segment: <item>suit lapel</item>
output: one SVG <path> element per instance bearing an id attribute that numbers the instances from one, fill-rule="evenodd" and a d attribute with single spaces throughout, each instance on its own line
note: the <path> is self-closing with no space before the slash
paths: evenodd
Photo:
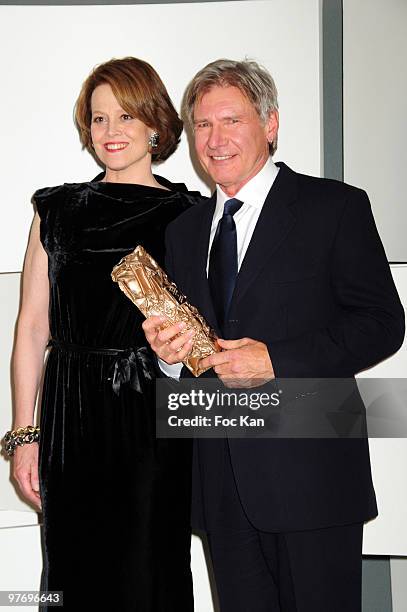
<path id="1" fill-rule="evenodd" d="M 283 163 L 278 162 L 279 172 L 269 192 L 261 212 L 237 278 L 231 306 L 231 311 L 247 291 L 252 283 L 277 249 L 286 238 L 295 223 L 295 216 L 291 206 L 297 197 L 297 178 L 295 173 Z"/>
<path id="2" fill-rule="evenodd" d="M 197 244 L 197 248 L 191 250 L 191 266 L 194 276 L 193 280 L 195 305 L 213 329 L 219 333 L 215 314 L 209 288 L 206 271 L 210 233 L 212 221 L 216 204 L 216 191 L 207 203 L 203 207 L 203 213 L 200 222 L 200 226 L 196 235 Z"/>

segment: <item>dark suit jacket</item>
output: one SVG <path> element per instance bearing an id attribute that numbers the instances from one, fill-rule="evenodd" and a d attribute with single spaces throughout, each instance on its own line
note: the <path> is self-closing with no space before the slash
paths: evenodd
<path id="1" fill-rule="evenodd" d="M 224 338 L 250 337 L 264 342 L 268 348 L 276 377 L 287 378 L 353 378 L 356 373 L 373 365 L 398 350 L 404 338 L 404 313 L 392 279 L 385 253 L 375 226 L 368 198 L 364 191 L 339 182 L 298 174 L 282 163 L 278 163 L 280 170 L 266 200 L 238 275 Z M 248 517 L 256 528 L 267 531 L 287 531 L 309 529 L 365 521 L 377 515 L 375 495 L 372 483 L 367 439 L 230 439 L 229 444 L 232 464 L 241 501 Z M 181 289 L 216 330 L 217 324 L 210 296 L 206 274 L 209 235 L 215 204 L 214 197 L 193 207 L 176 219 L 167 229 L 167 270 Z M 216 515 L 220 479 L 213 476 L 219 471 L 222 447 L 217 439 L 196 441 L 194 452 L 193 523 L 196 527 L 210 530 Z"/>

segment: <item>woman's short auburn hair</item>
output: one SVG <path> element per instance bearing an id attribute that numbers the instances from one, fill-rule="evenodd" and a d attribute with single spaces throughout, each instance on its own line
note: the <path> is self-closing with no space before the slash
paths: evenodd
<path id="1" fill-rule="evenodd" d="M 102 84 L 108 84 L 121 107 L 132 116 L 141 120 L 144 124 L 158 132 L 159 140 L 157 148 L 152 149 L 152 161 L 162 161 L 168 158 L 177 148 L 183 128 L 183 123 L 174 107 L 167 91 L 160 77 L 151 65 L 144 61 L 133 57 L 126 57 L 122 59 L 113 59 L 95 67 L 83 84 L 75 108 L 75 119 L 79 132 L 82 145 L 94 156 L 91 135 L 91 96 L 96 87 Z"/>

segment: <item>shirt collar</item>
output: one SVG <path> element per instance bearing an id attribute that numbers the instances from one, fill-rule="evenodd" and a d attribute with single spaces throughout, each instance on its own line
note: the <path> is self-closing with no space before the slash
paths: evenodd
<path id="1" fill-rule="evenodd" d="M 270 155 L 268 160 L 261 170 L 236 193 L 233 197 L 238 199 L 247 204 L 256 208 L 262 208 L 263 204 L 278 173 L 279 169 L 274 163 Z M 214 217 L 222 216 L 225 202 L 231 198 L 221 189 L 219 185 L 216 185 L 216 207 Z"/>

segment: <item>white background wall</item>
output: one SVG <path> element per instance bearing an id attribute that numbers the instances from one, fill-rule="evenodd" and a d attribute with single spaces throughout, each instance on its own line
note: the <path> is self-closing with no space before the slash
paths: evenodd
<path id="1" fill-rule="evenodd" d="M 343 103 L 344 135 L 344 180 L 362 187 L 369 193 L 377 225 L 390 261 L 407 261 L 407 216 L 405 178 L 407 163 L 407 150 L 406 146 L 407 120 L 406 106 L 407 94 L 406 64 L 407 54 L 407 4 L 405 0 L 343 0 L 343 67 L 344 89 Z M 373 554 L 407 555 L 407 536 L 405 519 L 407 515 L 407 439 L 377 440 L 370 440 L 373 473 L 378 499 L 380 516 L 366 527 L 364 541 L 365 552 Z M 392 588 L 393 612 L 404 612 L 407 608 L 407 558 L 393 558 L 390 563 Z M 387 360 L 365 376 L 406 377 L 407 369 L 407 344 L 393 360 Z M 393 269 L 406 306 L 407 268 Z"/>
<path id="2" fill-rule="evenodd" d="M 407 51 L 407 2 L 403 0 L 343 0 L 343 12 L 344 138 L 345 181 L 360 186 L 368 191 L 373 205 L 376 221 L 390 261 L 407 261 L 407 203 L 405 181 L 407 162 L 406 138 L 407 134 L 407 82 L 406 73 Z"/>
<path id="3" fill-rule="evenodd" d="M 186 85 L 196 71 L 210 61 L 224 56 L 241 59 L 246 55 L 263 63 L 274 74 L 280 93 L 281 117 L 281 134 L 278 157 L 311 174 L 320 174 L 320 73 L 319 0 L 256 0 L 245 2 L 119 6 L 0 6 L 0 22 L 2 93 L 0 100 L 2 135 L 8 149 L 3 149 L 1 169 L 7 179 L 2 181 L 2 204 L 7 213 L 7 223 L 0 225 L 0 271 L 16 271 L 21 269 L 26 237 L 32 214 L 30 199 L 35 188 L 67 182 L 90 180 L 99 170 L 87 152 L 81 153 L 78 136 L 72 122 L 73 108 L 82 83 L 93 66 L 111 58 L 135 55 L 151 62 L 167 85 L 174 102 L 178 108 Z M 159 169 L 170 178 L 186 182 L 190 188 L 207 189 L 198 178 L 190 161 L 185 135 L 180 150 Z"/>
<path id="4" fill-rule="evenodd" d="M 382 555 L 407 556 L 407 529 L 406 525 L 407 507 L 407 440 L 403 438 L 371 438 L 369 442 L 372 466 L 372 473 L 378 502 L 379 514 L 377 518 L 366 525 L 364 532 L 364 553 L 368 555 Z M 358 378 L 405 378 L 407 362 L 407 341 L 405 341 L 403 347 L 393 356 L 359 375 Z M 399 294 L 406 311 L 407 309 L 407 265 L 392 265 L 392 272 Z M 379 389 L 390 388 L 385 380 Z"/>
<path id="5" fill-rule="evenodd" d="M 369 195 L 377 225 L 390 261 L 407 261 L 407 202 L 405 185 L 407 118 L 406 108 L 407 92 L 406 66 L 407 52 L 407 3 L 403 0 L 343 0 L 343 64 L 344 86 L 343 112 L 344 122 L 344 180 L 366 189 Z M 378 518 L 367 526 L 365 533 L 365 552 L 371 554 L 407 555 L 407 531 L 405 520 L 407 513 L 407 439 L 377 439 L 370 442 L 375 483 L 380 493 Z M 406 344 L 397 355 L 362 375 L 366 377 L 407 377 L 407 349 Z M 403 303 L 407 305 L 407 266 L 393 266 L 393 274 L 402 295 Z"/>

